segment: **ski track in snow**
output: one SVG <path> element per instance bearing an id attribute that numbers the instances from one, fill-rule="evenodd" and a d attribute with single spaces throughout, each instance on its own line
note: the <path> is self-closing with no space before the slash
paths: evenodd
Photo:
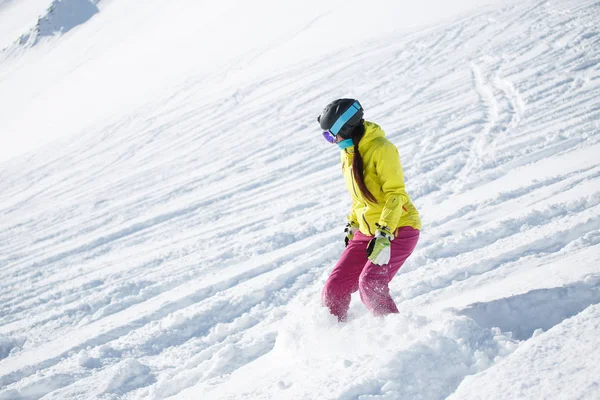
<path id="1" fill-rule="evenodd" d="M 334 55 L 336 63 L 311 62 L 249 84 L 223 90 L 218 97 L 203 96 L 202 83 L 183 88 L 170 98 L 154 101 L 128 117 L 4 164 L 0 170 L 0 368 L 0 399 L 161 398 L 177 395 L 186 398 L 233 398 L 246 370 L 257 369 L 265 359 L 274 364 L 268 385 L 244 386 L 245 398 L 312 398 L 320 383 L 334 385 L 318 398 L 444 398 L 476 378 L 527 346 L 600 302 L 598 260 L 600 247 L 600 44 L 597 1 L 541 2 L 490 11 L 424 32 L 386 38 Z M 340 231 L 349 201 L 339 174 L 338 155 L 320 139 L 313 119 L 332 93 L 346 93 L 350 88 L 367 107 L 370 120 L 378 122 L 400 149 L 409 191 L 424 221 L 421 243 L 390 287 L 402 313 L 386 325 L 369 317 L 354 297 L 352 307 L 356 319 L 340 330 L 345 339 L 353 328 L 372 323 L 383 332 L 377 345 L 388 355 L 378 360 L 365 355 L 329 360 L 346 373 L 334 378 L 322 361 L 297 373 L 314 381 L 313 393 L 292 379 L 294 367 L 280 360 L 295 356 L 309 366 L 323 351 L 325 360 L 339 355 L 325 338 L 335 326 L 317 305 L 321 287 L 342 249 Z M 507 283 L 504 289 L 485 290 L 498 281 Z M 391 335 L 404 335 L 400 345 Z"/>

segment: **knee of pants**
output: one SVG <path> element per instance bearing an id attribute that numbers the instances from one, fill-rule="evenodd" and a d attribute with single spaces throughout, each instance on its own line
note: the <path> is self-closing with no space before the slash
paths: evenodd
<path id="1" fill-rule="evenodd" d="M 327 281 L 323 289 L 322 294 L 322 300 L 324 304 L 332 303 L 336 302 L 345 297 L 351 295 L 352 289 L 342 282 L 333 279 Z"/>
<path id="2" fill-rule="evenodd" d="M 376 270 L 367 271 L 367 270 L 363 271 L 359 277 L 358 285 L 361 290 L 364 290 L 365 288 L 372 287 L 381 283 L 382 280 L 385 280 L 385 268 L 381 267 Z"/>
<path id="3" fill-rule="evenodd" d="M 363 290 L 368 287 L 370 282 L 368 275 L 364 275 L 361 274 L 360 278 L 359 276 L 359 284 L 358 282 L 359 289 L 361 292 L 365 291 Z"/>

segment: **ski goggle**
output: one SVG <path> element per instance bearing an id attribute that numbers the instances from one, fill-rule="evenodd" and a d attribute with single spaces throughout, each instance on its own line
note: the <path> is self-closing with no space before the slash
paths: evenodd
<path id="1" fill-rule="evenodd" d="M 335 135 L 328 130 L 327 131 L 323 131 L 323 135 L 325 139 L 328 142 L 333 144 L 334 142 L 335 144 Z"/>
<path id="2" fill-rule="evenodd" d="M 354 145 L 353 140 L 350 138 L 341 141 L 337 143 L 338 147 L 343 150 L 348 148 Z M 334 144 L 337 136 L 333 135 L 330 131 L 324 131 L 323 134 L 324 137 L 329 143 Z"/>

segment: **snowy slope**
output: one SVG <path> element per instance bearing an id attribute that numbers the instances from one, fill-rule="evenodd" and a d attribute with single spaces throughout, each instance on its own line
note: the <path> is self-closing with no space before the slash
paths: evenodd
<path id="1" fill-rule="evenodd" d="M 380 0 L 372 7 L 365 7 L 360 0 L 308 0 L 293 3 L 270 0 L 247 2 L 236 0 L 205 1 L 117 0 L 47 0 L 47 6 L 41 7 L 42 0 L 13 0 L 0 8 L 0 26 L 8 22 L 6 31 L 0 28 L 0 33 L 10 35 L 0 41 L 0 93 L 9 95 L 0 95 L 0 161 L 16 156 L 59 137 L 67 137 L 91 130 L 104 130 L 107 124 L 131 116 L 132 110 L 146 106 L 148 100 L 169 97 L 183 86 L 209 92 L 222 93 L 224 86 L 245 88 L 251 81 L 271 76 L 302 61 L 322 59 L 327 63 L 332 51 L 339 51 L 391 32 L 406 32 L 460 15 L 476 5 L 480 7 L 498 0 L 463 0 L 452 5 L 440 0 L 426 0 L 417 4 L 392 0 Z M 30 15 L 29 9 L 39 9 L 39 16 L 16 32 L 8 27 Z"/>
<path id="2" fill-rule="evenodd" d="M 78 101 L 60 97 L 51 117 L 40 112 L 55 87 L 63 94 L 81 89 L 83 104 L 94 104 L 93 95 L 108 96 L 89 74 L 108 66 L 110 57 L 132 52 L 144 63 L 151 49 L 138 46 L 132 27 L 117 18 L 133 1 L 98 2 L 99 13 L 66 34 L 5 55 L 0 68 L 4 132 L 26 132 L 33 127 L 65 119 L 74 134 L 0 165 L 0 399 L 228 399 L 347 399 L 600 398 L 600 267 L 600 6 L 594 1 L 544 1 L 472 11 L 458 19 L 409 33 L 392 24 L 353 46 L 284 58 L 300 45 L 286 35 L 267 51 L 236 58 L 228 54 L 202 72 L 158 60 L 150 71 L 164 70 L 163 81 L 146 82 L 148 70 L 123 88 L 126 97 L 92 111 L 68 108 Z M 367 118 L 380 124 L 400 150 L 409 191 L 424 220 L 421 243 L 390 286 L 401 314 L 373 319 L 355 296 L 351 305 L 352 321 L 340 325 L 319 306 L 320 290 L 343 248 L 342 232 L 349 201 L 339 169 L 338 151 L 322 140 L 315 118 L 326 103 L 340 96 L 356 96 L 365 107 Z M 51 67 L 12 100 L 7 95 L 29 81 L 21 68 L 38 71 L 33 62 L 63 57 L 84 40 L 90 41 L 79 71 L 66 60 Z M 124 83 L 140 65 L 131 63 L 108 86 Z M 160 2 L 147 2 L 143 16 L 159 18 Z M 89 35 L 112 20 L 115 37 Z M 154 45 L 160 48 L 186 30 L 174 28 Z M 189 6 L 166 10 L 177 21 L 185 20 Z M 304 40 L 322 33 L 318 25 L 302 26 Z M 24 104 L 39 120 L 23 120 L 15 110 Z M 26 103 L 38 91 L 40 104 Z"/>

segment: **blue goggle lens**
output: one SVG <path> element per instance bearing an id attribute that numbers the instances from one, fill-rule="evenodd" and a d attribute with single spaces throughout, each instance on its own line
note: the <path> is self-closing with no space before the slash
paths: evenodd
<path id="1" fill-rule="evenodd" d="M 335 135 L 334 135 L 328 130 L 323 132 L 323 135 L 325 139 L 326 140 L 330 143 L 335 143 Z"/>

